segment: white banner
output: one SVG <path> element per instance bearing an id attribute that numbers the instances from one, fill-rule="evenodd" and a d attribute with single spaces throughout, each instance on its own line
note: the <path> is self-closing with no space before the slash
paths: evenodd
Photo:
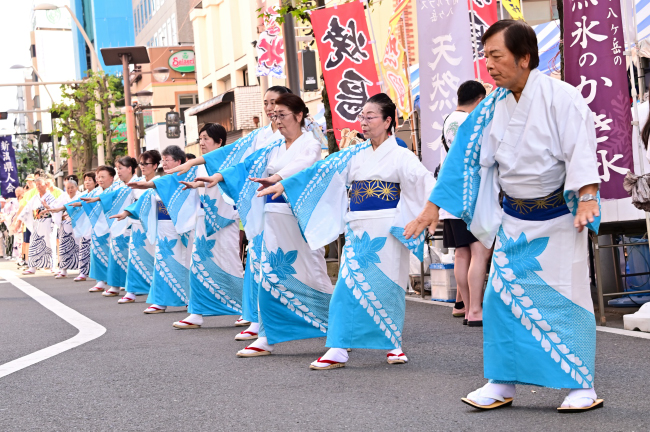
<path id="1" fill-rule="evenodd" d="M 422 163 L 433 173 L 442 160 L 445 151 L 441 143 L 442 127 L 444 119 L 457 108 L 457 88 L 465 81 L 474 79 L 473 60 L 470 31 L 468 3 L 464 1 L 450 0 L 418 0 L 418 20 L 425 25 L 419 25 L 420 68 Z"/>

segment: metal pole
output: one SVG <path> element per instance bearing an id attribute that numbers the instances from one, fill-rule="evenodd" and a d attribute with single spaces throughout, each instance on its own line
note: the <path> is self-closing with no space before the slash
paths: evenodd
<path id="1" fill-rule="evenodd" d="M 130 58 L 130 54 L 122 54 L 121 57 L 123 69 L 124 91 L 124 95 L 126 111 L 127 141 L 128 154 L 132 157 L 139 158 L 139 146 L 136 142 L 136 135 L 135 124 L 136 122 L 134 110 L 132 106 L 132 98 L 130 86 L 129 68 Z"/>
<path id="2" fill-rule="evenodd" d="M 16 87 L 39 86 L 56 85 L 79 84 L 84 82 L 82 81 L 78 81 L 68 81 L 46 82 L 35 82 L 31 81 L 20 83 L 4 83 L 0 84 L 0 87 L 10 87 L 8 86 Z"/>
<path id="3" fill-rule="evenodd" d="M 407 83 L 409 104 L 409 123 L 411 130 L 411 137 L 412 141 L 413 151 L 416 155 L 418 154 L 417 147 L 417 141 L 415 133 L 415 127 L 413 115 L 414 107 L 412 95 L 411 81 L 410 76 L 410 59 L 408 49 L 408 42 L 406 32 L 406 28 L 404 16 L 402 16 L 401 21 L 402 21 L 403 39 L 404 44 L 403 49 L 404 49 L 406 62 L 405 66 L 405 70 L 407 79 Z"/>
<path id="4" fill-rule="evenodd" d="M 285 51 L 287 70 L 288 74 L 289 86 L 294 93 L 301 96 L 301 90 L 299 70 L 297 55 L 297 47 L 295 35 L 295 28 L 293 15 L 289 13 L 284 16 L 285 21 L 283 26 L 285 47 Z"/>
<path id="5" fill-rule="evenodd" d="M 103 141 L 104 143 L 103 135 L 102 116 L 102 112 L 101 107 L 99 103 L 95 103 L 95 114 L 96 124 L 97 146 L 97 152 L 98 166 L 105 165 L 105 155 Z M 91 66 L 93 74 L 97 73 L 99 66 L 98 60 L 95 56 L 91 57 Z M 95 98 L 99 101 L 101 97 L 99 90 L 95 90 Z"/>
<path id="6" fill-rule="evenodd" d="M 383 67 L 381 67 L 379 54 L 377 46 L 377 40 L 374 33 L 374 29 L 371 15 L 370 10 L 367 3 L 367 0 L 362 0 L 362 4 L 363 3 L 366 10 L 367 15 L 370 26 L 372 37 L 374 42 L 372 44 L 374 48 L 377 64 L 378 67 L 381 74 L 382 81 L 381 86 L 382 92 L 386 92 L 386 86 L 387 84 L 384 75 Z"/>

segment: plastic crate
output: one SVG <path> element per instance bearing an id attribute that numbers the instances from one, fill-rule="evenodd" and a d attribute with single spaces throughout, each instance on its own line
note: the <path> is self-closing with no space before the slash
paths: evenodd
<path id="1" fill-rule="evenodd" d="M 455 302 L 457 286 L 454 274 L 454 264 L 447 264 L 437 263 L 429 265 L 430 267 L 431 301 Z"/>

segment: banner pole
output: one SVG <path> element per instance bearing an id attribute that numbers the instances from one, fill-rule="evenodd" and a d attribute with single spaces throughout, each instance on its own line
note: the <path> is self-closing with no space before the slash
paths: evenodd
<path id="1" fill-rule="evenodd" d="M 473 62 L 475 66 L 476 70 L 476 76 L 479 82 L 481 79 L 480 62 L 478 50 L 477 41 L 475 30 L 475 16 L 473 4 L 473 0 L 469 0 L 471 13 L 471 22 L 473 45 L 473 52 L 476 56 L 476 62 Z"/>
<path id="2" fill-rule="evenodd" d="M 381 80 L 382 78 L 381 87 L 382 92 L 386 93 L 386 88 L 385 90 L 386 83 L 384 75 L 383 67 L 382 67 L 378 51 L 377 44 L 377 40 L 375 36 L 373 24 L 369 6 L 366 0 L 360 0 L 366 11 L 367 17 L 370 24 L 370 28 L 373 40 L 373 45 L 375 53 L 376 61 L 376 67 L 378 67 L 381 74 Z"/>
<path id="3" fill-rule="evenodd" d="M 408 42 L 406 32 L 406 27 L 405 22 L 404 15 L 402 15 L 401 20 L 402 20 L 403 40 L 403 50 L 404 48 L 406 62 L 405 63 L 405 70 L 407 79 L 408 87 L 409 113 L 409 121 L 411 132 L 411 136 L 413 151 L 418 156 L 417 146 L 417 142 L 415 132 L 415 127 L 413 114 L 414 108 L 412 94 L 411 82 L 410 75 L 410 60 L 408 48 Z"/>

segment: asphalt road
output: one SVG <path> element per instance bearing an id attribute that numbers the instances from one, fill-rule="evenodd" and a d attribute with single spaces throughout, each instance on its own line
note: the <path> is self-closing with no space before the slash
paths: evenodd
<path id="1" fill-rule="evenodd" d="M 234 353 L 245 345 L 232 339 L 238 331 L 233 325 L 235 317 L 208 317 L 199 330 L 173 330 L 171 323 L 187 315 L 180 307 L 159 315 L 144 315 L 144 296 L 134 304 L 118 305 L 116 299 L 86 292 L 93 282 L 76 283 L 40 273 L 22 279 L 108 329 L 101 337 L 0 379 L 0 431 L 138 431 L 325 430 L 420 431 L 650 431 L 650 404 L 647 400 L 649 377 L 650 340 L 598 332 L 596 383 L 599 396 L 605 399 L 604 409 L 576 415 L 560 415 L 556 411 L 567 391 L 519 386 L 513 407 L 490 412 L 478 412 L 460 402 L 460 398 L 484 383 L 482 376 L 482 330 L 461 325 L 447 307 L 408 301 L 403 346 L 411 362 L 405 365 L 387 365 L 383 351 L 353 350 L 347 367 L 330 371 L 310 371 L 307 365 L 324 353 L 324 338 L 279 344 L 272 356 L 247 359 L 236 358 Z M 77 330 L 10 283 L 0 283 L 0 365 L 75 336 Z M 0 270 L 16 269 L 14 264 L 2 262 Z"/>

